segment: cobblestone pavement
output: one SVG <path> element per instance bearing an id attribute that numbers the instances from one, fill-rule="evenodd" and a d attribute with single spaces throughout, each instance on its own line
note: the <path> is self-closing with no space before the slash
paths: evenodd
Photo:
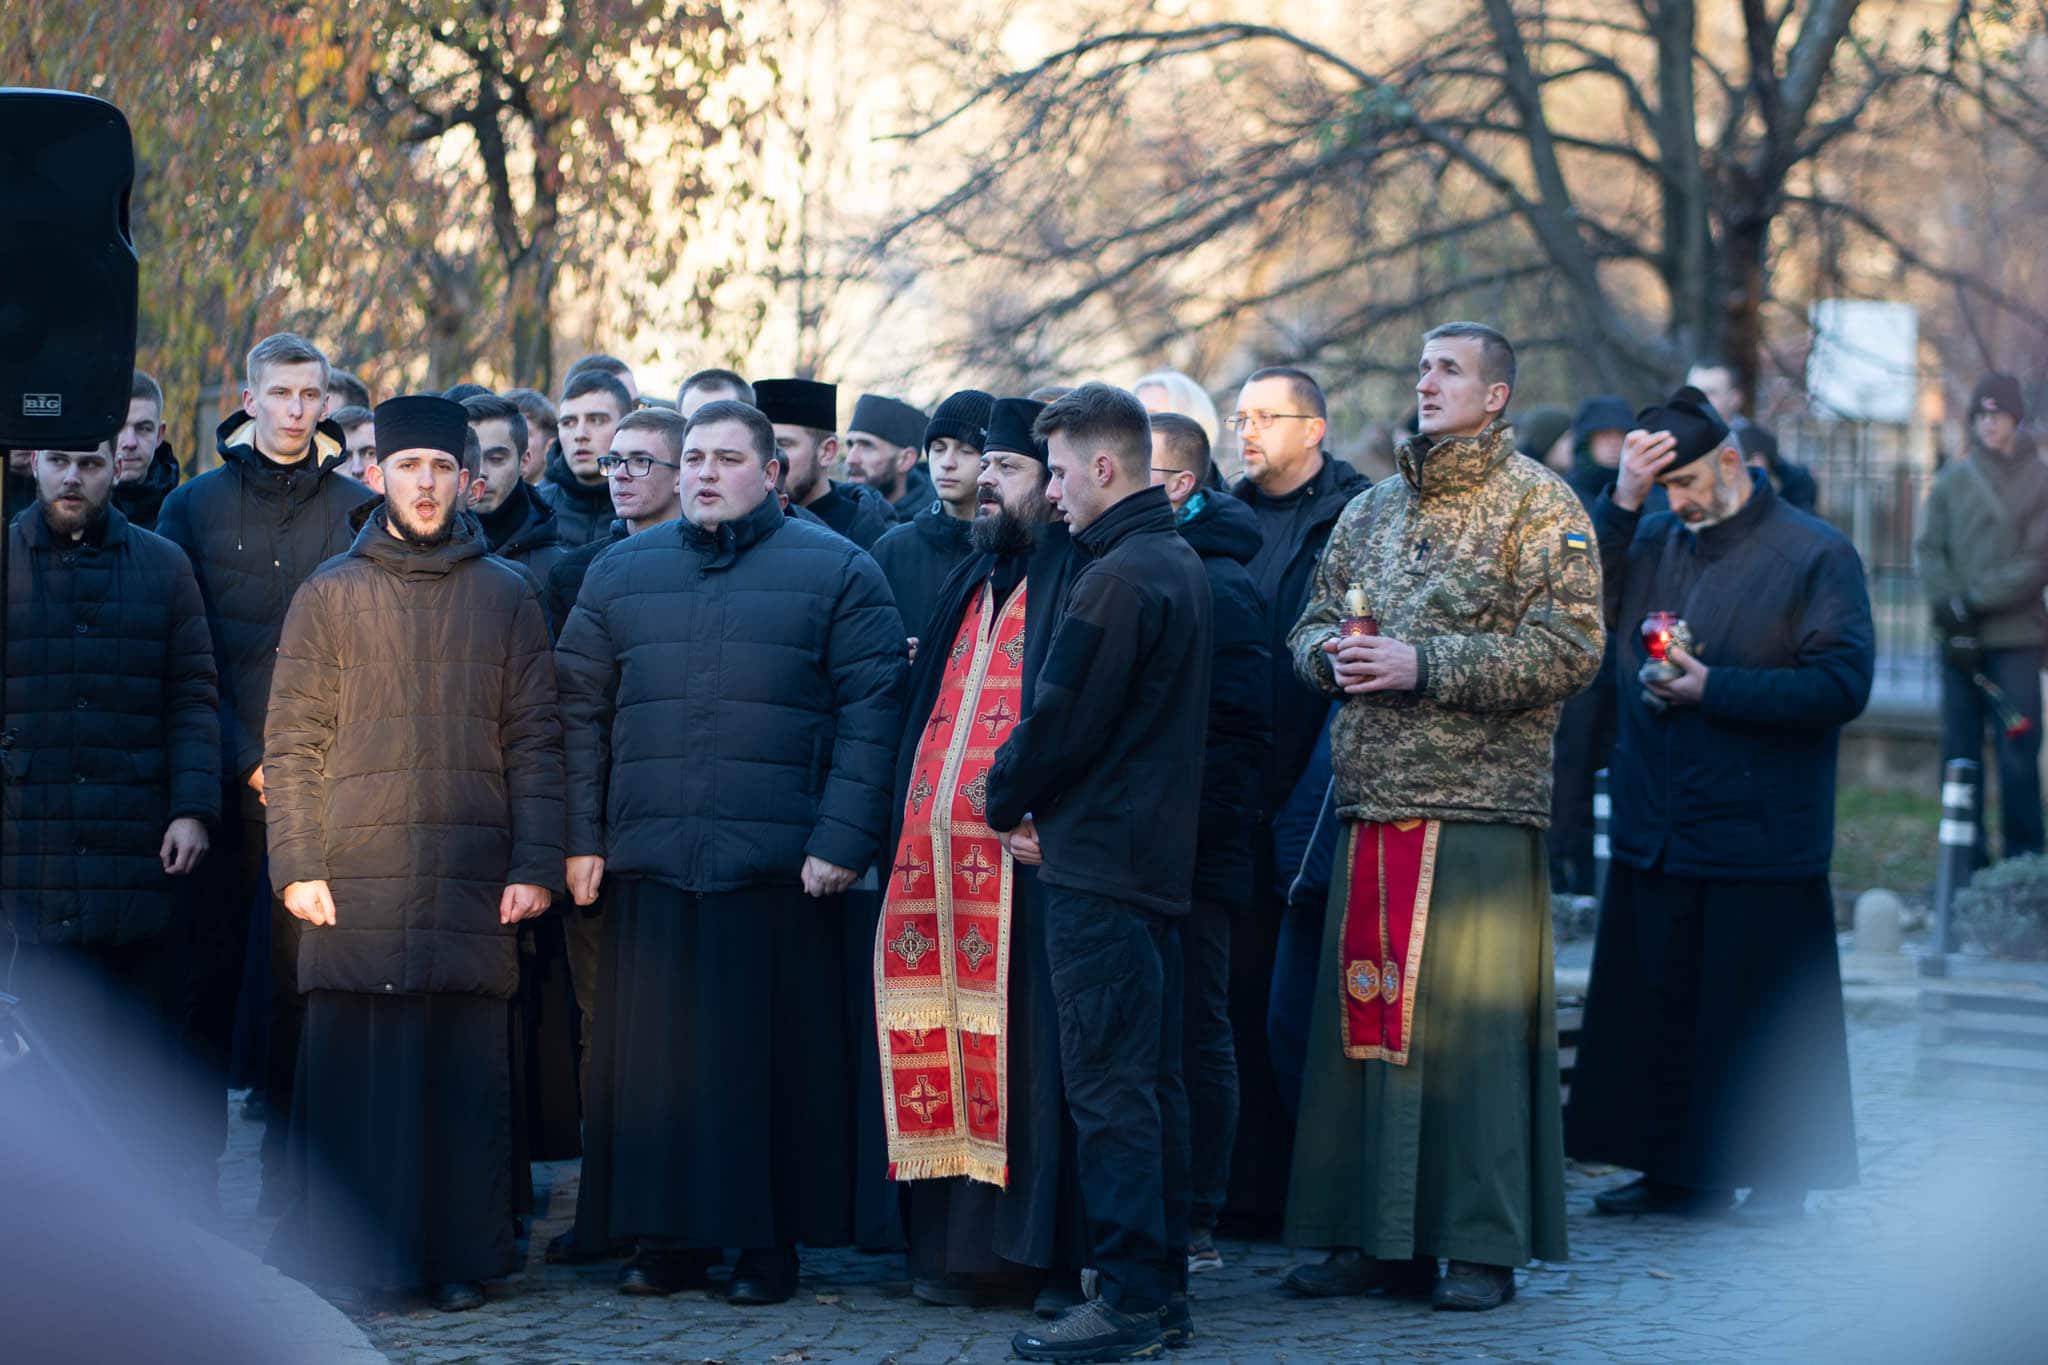
<path id="1" fill-rule="evenodd" d="M 1897 1002 L 1852 1018 L 1851 1041 L 1865 1182 L 1856 1189 L 1817 1195 L 1804 1222 L 1762 1231 L 1734 1223 L 1593 1217 L 1591 1193 L 1626 1177 L 1610 1170 L 1574 1169 L 1569 1178 L 1572 1260 L 1527 1268 L 1517 1301 L 1489 1315 L 1437 1314 L 1421 1304 L 1381 1299 L 1297 1302 L 1277 1290 L 1294 1255 L 1277 1246 L 1224 1243 L 1225 1269 L 1195 1277 L 1193 1308 L 1199 1341 L 1173 1360 L 1474 1359 L 1716 1360 L 2038 1360 L 2048 1353 L 2048 1313 L 2038 1271 L 2048 1260 L 2048 1108 L 1924 1099 L 1910 1087 L 1916 1024 Z M 525 1272 L 490 1288 L 490 1302 L 480 1311 L 446 1316 L 420 1306 L 357 1318 L 374 1345 L 398 1363 L 842 1360 L 921 1362 L 1004 1360 L 1010 1335 L 1033 1320 L 1021 1311 L 932 1309 L 908 1297 L 901 1259 L 838 1251 L 807 1254 L 800 1294 L 786 1306 L 738 1310 L 703 1292 L 647 1301 L 613 1293 L 617 1266 L 549 1267 L 540 1251 L 574 1210 L 575 1163 L 540 1167 L 546 1213 L 535 1231 Z M 234 1238 L 259 1251 L 269 1224 L 254 1217 L 256 1130 L 239 1122 L 223 1189 Z"/>

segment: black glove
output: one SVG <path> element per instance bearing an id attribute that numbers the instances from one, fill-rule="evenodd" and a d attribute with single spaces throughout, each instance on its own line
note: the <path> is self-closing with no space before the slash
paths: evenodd
<path id="1" fill-rule="evenodd" d="M 1942 656 L 1948 664 L 1966 675 L 1974 675 L 1982 670 L 1982 650 L 1976 634 L 1976 623 L 1961 598 L 1956 597 L 1937 604 L 1934 610 L 1934 622 Z"/>

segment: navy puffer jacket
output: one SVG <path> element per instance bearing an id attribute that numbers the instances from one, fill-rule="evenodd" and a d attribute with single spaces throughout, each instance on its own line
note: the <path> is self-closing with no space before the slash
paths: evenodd
<path id="1" fill-rule="evenodd" d="M 269 713 L 265 768 L 270 876 L 279 894 L 293 882 L 325 880 L 334 899 L 336 924 L 306 929 L 300 944 L 298 987 L 365 993 L 463 993 L 510 998 L 518 983 L 517 926 L 499 924 L 500 895 L 509 883 L 562 886 L 562 751 L 549 638 L 537 591 L 523 570 L 486 552 L 480 526 L 463 516 L 448 543 L 423 548 L 392 536 L 382 507 L 368 518 L 350 550 L 312 576 L 296 596 L 284 626 Z"/>
<path id="2" fill-rule="evenodd" d="M 685 521 L 656 526 L 621 541 L 594 560 L 556 652 L 569 771 L 569 854 L 605 856 L 607 876 L 653 879 L 692 893 L 797 885 L 807 854 L 843 868 L 864 868 L 874 859 L 886 824 L 906 667 L 905 631 L 885 580 L 870 556 L 832 531 L 784 514 L 772 496 L 746 516 L 708 533 Z"/>
<path id="3" fill-rule="evenodd" d="M 0 895 L 30 942 L 101 947 L 147 941 L 171 925 L 175 891 L 158 858 L 165 828 L 176 817 L 216 822 L 220 803 L 216 677 L 204 608 L 189 563 L 176 545 L 132 525 L 113 508 L 75 544 L 53 540 L 39 506 L 31 505 L 7 530 L 5 717 L 0 726 Z"/>
<path id="4" fill-rule="evenodd" d="M 280 631 L 295 591 L 322 563 L 347 549 L 354 537 L 348 513 L 377 495 L 323 462 L 341 449 L 342 433 L 330 421 L 320 424 L 311 458 L 293 466 L 277 466 L 255 452 L 252 421 L 238 412 L 220 423 L 216 437 L 221 466 L 179 486 L 164 501 L 155 531 L 185 550 L 204 599 L 221 680 L 221 732 L 224 772 L 236 782 L 246 778 L 263 760 L 265 714 Z"/>

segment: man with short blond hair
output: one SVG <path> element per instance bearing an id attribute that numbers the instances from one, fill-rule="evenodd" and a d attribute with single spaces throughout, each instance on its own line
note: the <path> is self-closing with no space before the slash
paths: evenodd
<path id="1" fill-rule="evenodd" d="M 250 904 L 271 899 L 260 875 L 265 849 L 262 760 L 267 707 L 280 630 L 295 590 L 320 564 L 347 549 L 354 538 L 348 515 L 374 495 L 327 462 L 344 451 L 340 429 L 321 419 L 329 367 L 325 354 L 302 337 L 282 332 L 261 340 L 248 354 L 241 409 L 221 421 L 216 436 L 221 465 L 175 489 L 164 501 L 156 530 L 187 552 L 205 602 L 220 674 L 222 763 L 230 793 L 215 850 L 202 869 L 209 891 L 195 897 L 197 913 L 218 917 L 220 951 L 194 968 L 208 1018 L 201 1028 L 224 1086 Z M 300 1010 L 295 981 L 296 921 L 273 903 L 270 1042 L 264 1087 L 271 1107 L 264 1145 L 265 1209 L 280 1212 L 287 1195 L 283 1159 Z"/>

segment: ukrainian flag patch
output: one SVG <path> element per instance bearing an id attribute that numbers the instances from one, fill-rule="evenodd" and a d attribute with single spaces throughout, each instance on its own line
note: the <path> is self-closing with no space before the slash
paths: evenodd
<path id="1" fill-rule="evenodd" d="M 1578 531 L 1567 531 L 1564 536 L 1564 545 L 1567 550 L 1589 551 L 1590 547 L 1587 535 Z"/>

